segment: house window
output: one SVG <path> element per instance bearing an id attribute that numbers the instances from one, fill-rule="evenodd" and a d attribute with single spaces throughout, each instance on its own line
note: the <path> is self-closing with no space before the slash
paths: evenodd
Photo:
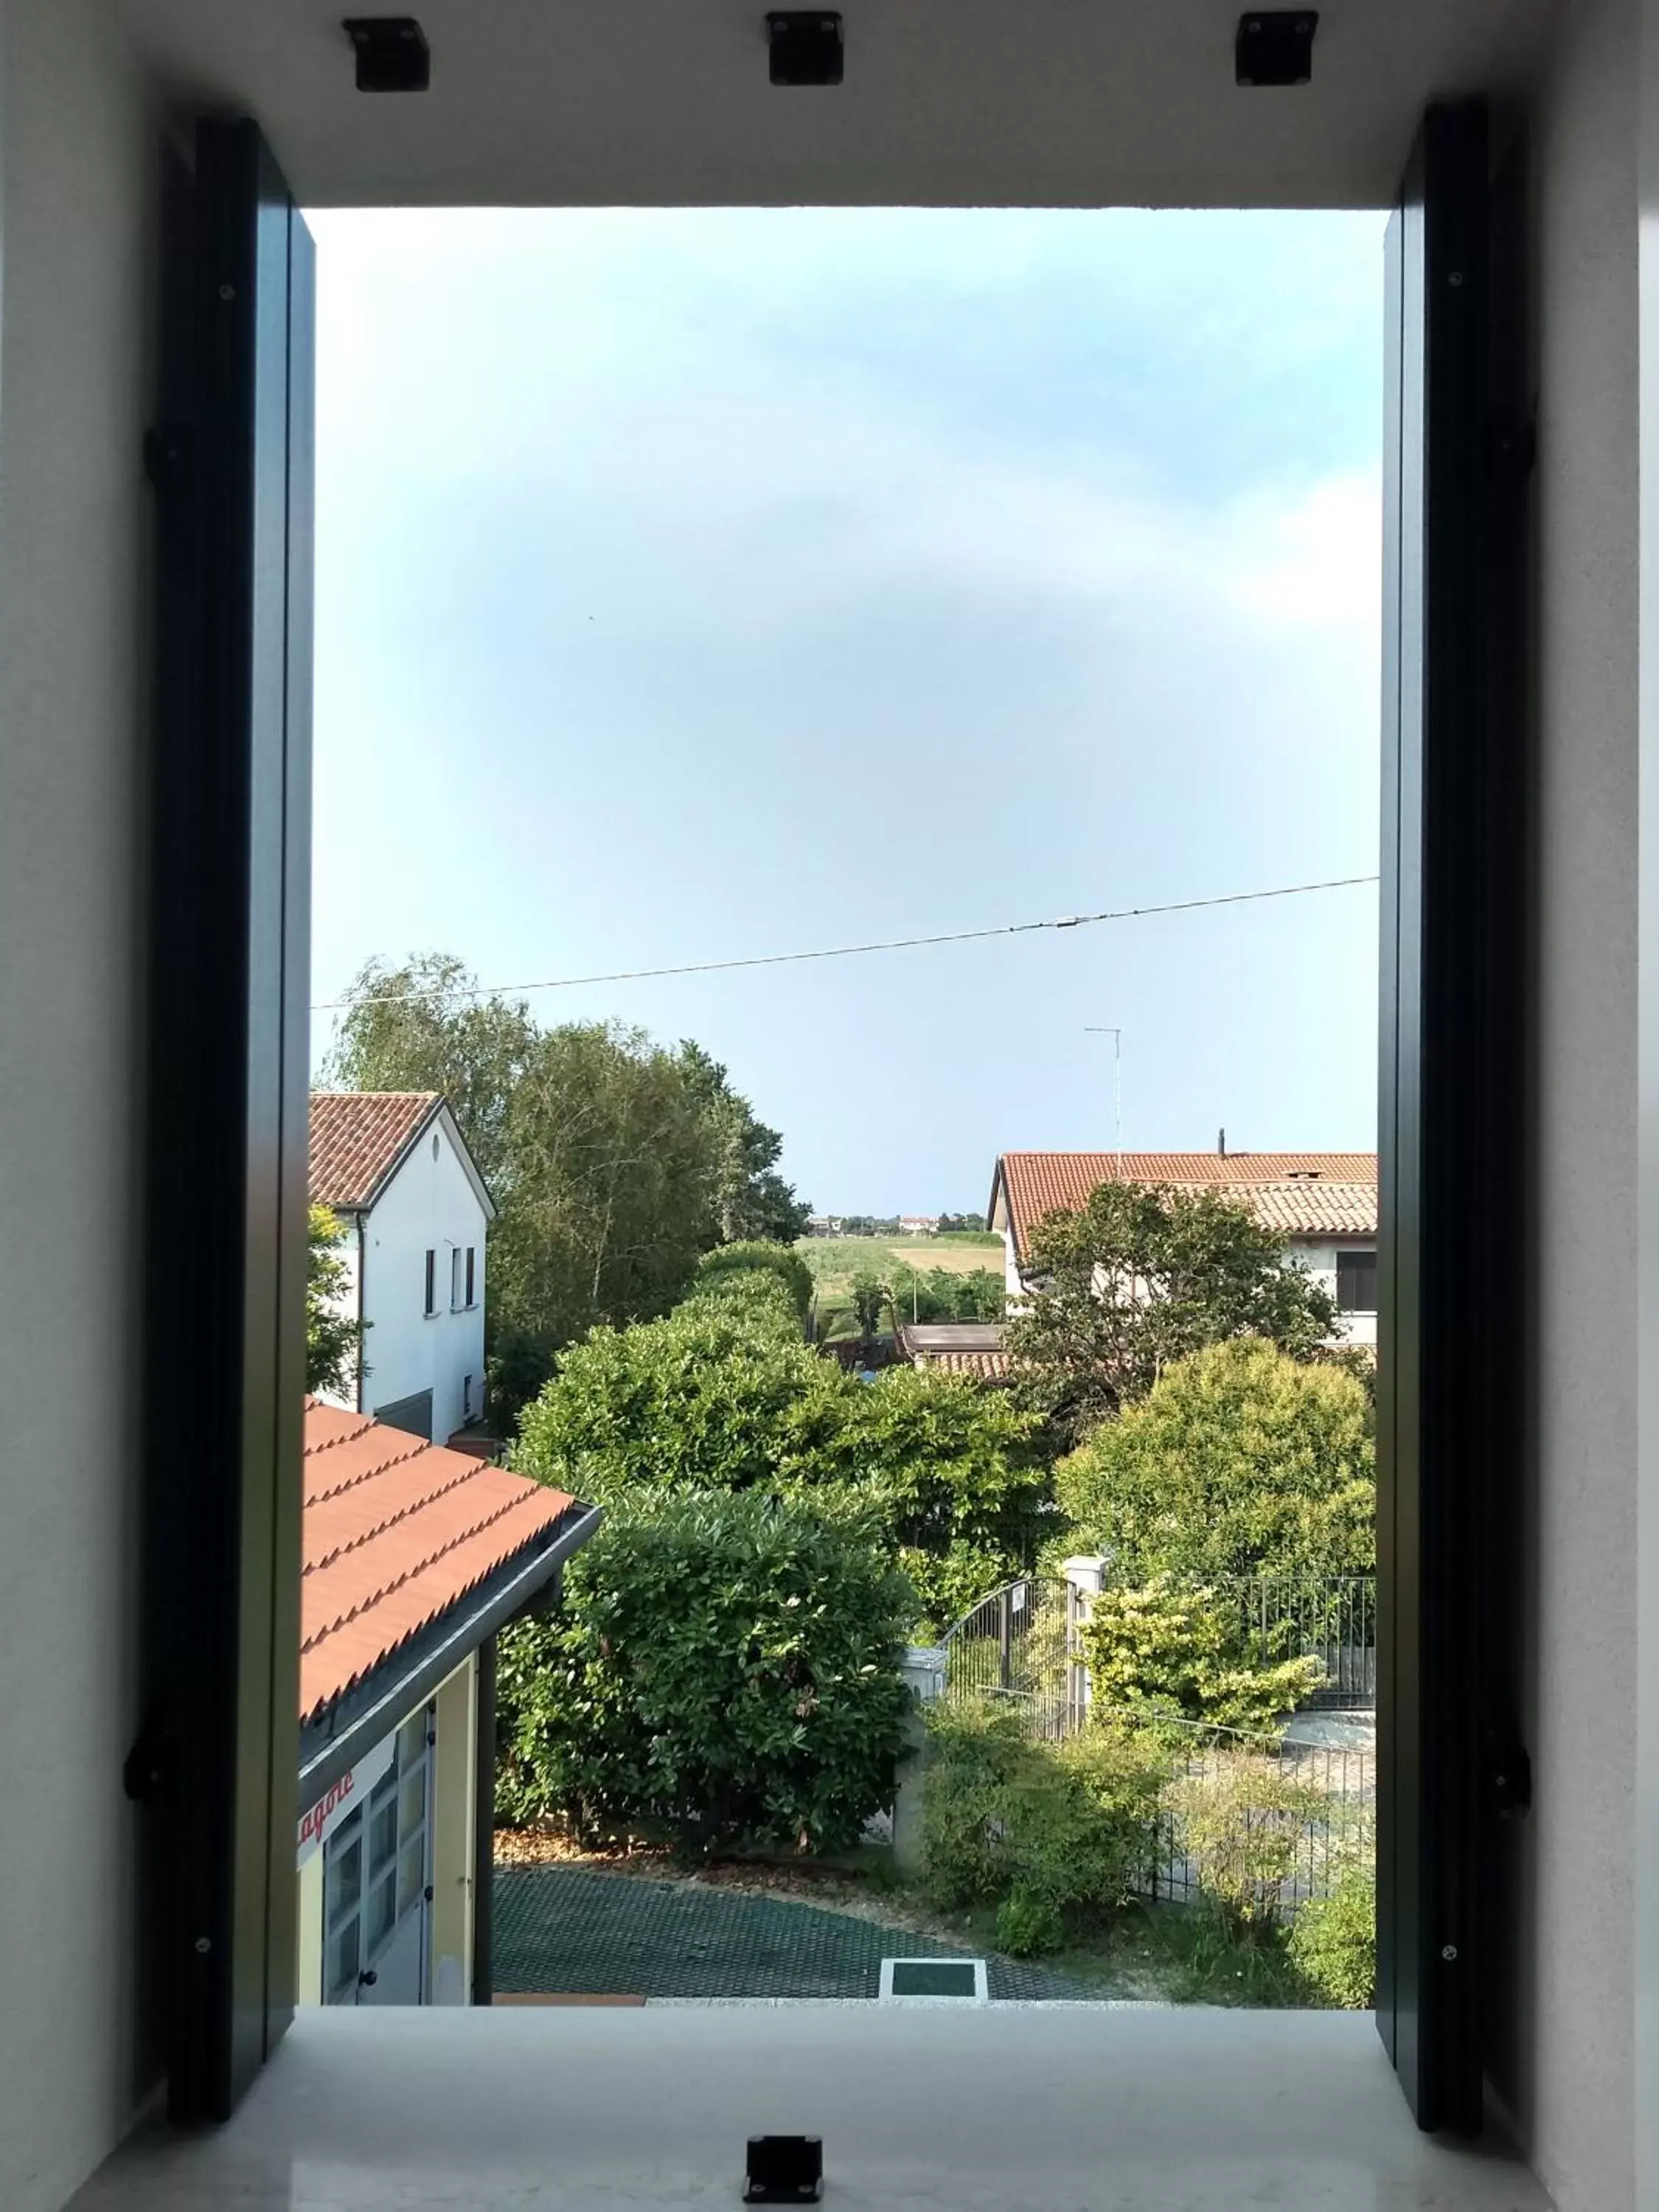
<path id="1" fill-rule="evenodd" d="M 476 1304 L 475 1268 L 476 1248 L 466 1248 L 465 1258 L 465 1305 L 470 1309 Z"/>
<path id="2" fill-rule="evenodd" d="M 425 1252 L 424 1314 L 429 1317 L 436 1312 L 436 1300 L 435 1249 L 429 1249 Z"/>
<path id="3" fill-rule="evenodd" d="M 1375 1312 L 1377 1308 L 1376 1288 L 1376 1255 L 1374 1250 L 1339 1251 L 1337 1255 L 1337 1306 L 1343 1312 Z"/>
<path id="4" fill-rule="evenodd" d="M 470 1303 L 470 1299 L 464 1295 L 465 1289 L 465 1273 L 464 1267 L 464 1255 L 459 1248 L 453 1248 L 451 1254 L 451 1273 L 450 1301 L 452 1311 L 459 1310 L 465 1303 Z"/>

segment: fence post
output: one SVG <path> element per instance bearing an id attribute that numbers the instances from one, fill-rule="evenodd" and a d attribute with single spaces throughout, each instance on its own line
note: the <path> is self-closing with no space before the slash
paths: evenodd
<path id="1" fill-rule="evenodd" d="M 911 1646 L 906 1651 L 900 1665 L 900 1674 L 912 1692 L 911 1709 L 905 1722 L 905 1743 L 896 1768 L 892 1840 L 894 1864 L 907 1875 L 921 1873 L 922 1856 L 922 1814 L 926 1783 L 927 1739 L 922 1706 L 944 1697 L 948 1656 L 944 1646 Z"/>
<path id="2" fill-rule="evenodd" d="M 1005 1692 L 1012 1687 L 1012 1619 L 1011 1590 L 1006 1587 L 999 1594 L 1000 1685 Z"/>
<path id="3" fill-rule="evenodd" d="M 1087 1668 L 1081 1657 L 1080 1629 L 1091 1615 L 1093 1598 L 1103 1590 L 1110 1562 L 1105 1554 L 1073 1556 L 1061 1563 L 1066 1589 L 1066 1639 L 1068 1726 L 1073 1731 L 1083 1726 L 1092 1692 Z"/>

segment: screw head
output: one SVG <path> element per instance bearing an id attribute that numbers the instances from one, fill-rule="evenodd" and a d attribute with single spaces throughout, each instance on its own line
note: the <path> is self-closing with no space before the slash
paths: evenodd
<path id="1" fill-rule="evenodd" d="M 210 1938 L 204 1936 L 195 1939 L 193 1948 L 198 1954 L 205 1954 L 210 1952 L 211 1946 Z"/>
<path id="2" fill-rule="evenodd" d="M 1457 1946 L 1450 1944 L 1442 1947 L 1441 1955 L 1443 1960 L 1449 1962 L 1455 1960 L 1458 1955 Z"/>
<path id="3" fill-rule="evenodd" d="M 1460 270 L 1454 270 L 1449 273 L 1448 281 L 1449 285 L 1453 288 L 1458 288 L 1462 286 L 1464 281 L 1463 272 Z"/>
<path id="4" fill-rule="evenodd" d="M 218 286 L 218 297 L 225 302 L 235 298 L 235 287 L 227 282 Z"/>

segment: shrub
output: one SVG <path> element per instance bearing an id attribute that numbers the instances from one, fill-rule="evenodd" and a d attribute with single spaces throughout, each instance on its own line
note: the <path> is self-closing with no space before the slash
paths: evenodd
<path id="1" fill-rule="evenodd" d="M 1357 1864 L 1345 1871 L 1328 1894 L 1302 1903 L 1290 1926 L 1287 1953 L 1310 1994 L 1328 2006 L 1364 2010 L 1374 2003 L 1376 1966 L 1375 1869 Z"/>
<path id="2" fill-rule="evenodd" d="M 1101 1727 L 1056 1747 L 1028 1741 L 1018 1714 L 990 1703 L 975 1705 L 939 1705 L 928 1708 L 930 1753 L 923 1806 L 924 1883 L 933 1902 L 945 1908 L 1021 1899 L 1013 1923 L 1036 1928 L 1040 1906 L 1059 1919 L 1097 1917 L 1121 1906 L 1138 1884 L 1151 1853 L 1167 1760 L 1156 1747 L 1130 1731 Z"/>
<path id="3" fill-rule="evenodd" d="M 1272 1929 L 1279 1921 L 1284 1887 L 1292 1875 L 1308 1824 L 1325 1813 L 1327 1802 L 1320 1792 L 1283 1771 L 1275 1759 L 1240 1752 L 1218 1751 L 1209 1754 L 1205 1770 L 1172 1786 L 1166 1800 L 1176 1817 L 1182 1852 L 1195 1866 L 1201 1889 L 1237 1928 Z"/>
<path id="4" fill-rule="evenodd" d="M 937 1626 L 949 1622 L 1028 1563 L 1048 1502 L 1047 1479 L 1030 1447 L 1032 1417 L 963 1378 L 902 1367 L 861 1383 L 803 1343 L 797 1328 L 779 1328 L 779 1294 L 770 1276 L 738 1273 L 716 1281 L 666 1319 L 621 1331 L 599 1329 L 562 1354 L 558 1374 L 524 1415 L 512 1462 L 519 1470 L 600 1503 L 664 1489 L 764 1490 L 774 1495 L 822 1498 L 828 1510 L 853 1497 L 874 1518 L 892 1558 L 912 1572 L 920 1613 Z"/>
<path id="5" fill-rule="evenodd" d="M 750 1322 L 760 1329 L 793 1340 L 802 1336 L 800 1318 L 789 1290 L 777 1276 L 765 1270 L 716 1271 L 695 1285 L 675 1311 L 681 1316 L 714 1310 Z"/>
<path id="6" fill-rule="evenodd" d="M 996 1910 L 995 1938 L 997 1948 L 1014 1957 L 1027 1958 L 1059 1948 L 1064 1942 L 1065 1929 L 1060 1914 L 1048 1898 L 1023 1886 L 1016 1887 Z"/>
<path id="7" fill-rule="evenodd" d="M 913 1599 L 861 1518 L 754 1495 L 653 1496 L 626 1502 L 568 1567 L 562 1615 L 515 1625 L 503 1633 L 498 1681 L 498 1808 L 509 1821 L 562 1815 L 585 1839 L 652 1838 L 695 1851 L 744 1844 L 818 1850 L 851 1847 L 872 1812 L 891 1802 L 894 1762 L 902 1743 L 908 1695 L 896 1670 Z"/>
<path id="8" fill-rule="evenodd" d="M 694 1297 L 716 1282 L 736 1276 L 759 1274 L 773 1276 L 787 1291 L 799 1320 L 804 1323 L 814 1295 L 813 1273 L 805 1260 L 790 1246 L 756 1240 L 724 1244 L 705 1253 L 700 1260 L 691 1293 Z"/>
<path id="9" fill-rule="evenodd" d="M 1164 1572 L 1206 1583 L 1267 1573 L 1286 1577 L 1369 1572 L 1375 1562 L 1375 1492 L 1371 1407 L 1363 1385 L 1340 1365 L 1299 1364 L 1265 1341 L 1246 1340 L 1218 1345 L 1169 1365 L 1145 1398 L 1105 1424 L 1055 1469 L 1056 1498 L 1073 1524 L 1073 1547 L 1108 1553 L 1124 1578 L 1139 1583 Z"/>
<path id="10" fill-rule="evenodd" d="M 1141 1589 L 1109 1588 L 1096 1598 L 1080 1638 L 1097 1702 L 1109 1709 L 1145 1707 L 1247 1732 L 1267 1733 L 1324 1679 L 1324 1668 L 1316 1657 L 1272 1662 L 1244 1636 L 1237 1613 L 1207 1589 L 1177 1585 L 1161 1575 Z"/>
<path id="11" fill-rule="evenodd" d="M 1002 1274 L 988 1267 L 963 1272 L 939 1267 L 921 1271 L 901 1261 L 891 1271 L 889 1291 L 893 1315 L 897 1322 L 1002 1321 L 1006 1308 L 1006 1285 Z"/>
<path id="12" fill-rule="evenodd" d="M 740 1304 L 718 1298 L 686 1306 L 663 1320 L 622 1329 L 598 1328 L 562 1354 L 557 1374 L 523 1415 L 512 1462 L 517 1469 L 598 1502 L 608 1502 L 641 1488 L 698 1487 L 733 1492 L 757 1485 L 775 1487 L 800 1431 L 810 1437 L 814 1415 L 827 1413 L 844 1383 L 840 1375 L 796 1334 L 793 1340 Z"/>
<path id="13" fill-rule="evenodd" d="M 1048 1480 L 1031 1445 L 1035 1418 L 1014 1406 L 1006 1394 L 947 1373 L 897 1365 L 869 1383 L 846 1382 L 833 1422 L 809 1437 L 803 1431 L 790 1458 L 793 1479 L 805 1486 L 820 1481 L 851 1485 L 876 1507 L 917 1589 L 924 1617 L 939 1627 L 947 1625 L 1029 1563 L 1048 1510 Z"/>

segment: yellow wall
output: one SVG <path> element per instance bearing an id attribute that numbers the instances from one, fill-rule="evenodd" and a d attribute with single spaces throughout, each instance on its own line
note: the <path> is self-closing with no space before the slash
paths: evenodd
<path id="1" fill-rule="evenodd" d="M 436 2003 L 464 2004 L 471 2002 L 473 1966 L 477 1657 L 472 1653 L 438 1690 L 434 1794 L 430 2000 Z"/>
<path id="2" fill-rule="evenodd" d="M 324 1929 L 324 1851 L 319 1848 L 297 1874 L 297 2002 L 301 2005 L 321 2004 L 323 1995 Z"/>

